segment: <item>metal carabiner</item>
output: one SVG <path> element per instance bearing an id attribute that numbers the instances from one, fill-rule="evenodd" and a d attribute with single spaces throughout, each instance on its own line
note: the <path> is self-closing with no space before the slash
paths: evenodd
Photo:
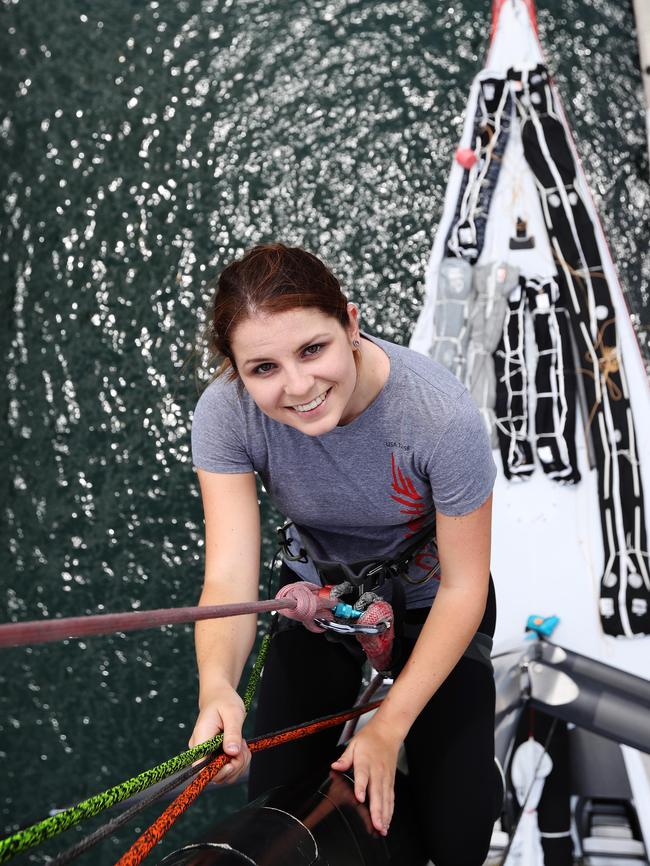
<path id="1" fill-rule="evenodd" d="M 381 622 L 374 625 L 360 625 L 356 624 L 352 625 L 325 620 L 318 618 L 314 618 L 314 622 L 319 626 L 325 629 L 341 634 L 353 634 L 376 635 L 384 633 L 389 627 L 389 623 Z"/>

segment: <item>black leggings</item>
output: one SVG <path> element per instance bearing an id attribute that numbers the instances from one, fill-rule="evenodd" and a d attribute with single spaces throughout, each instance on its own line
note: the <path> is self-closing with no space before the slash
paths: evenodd
<path id="1" fill-rule="evenodd" d="M 481 866 L 487 855 L 491 832 L 501 804 L 501 785 L 494 763 L 494 680 L 490 668 L 484 663 L 463 657 L 416 719 L 405 740 L 412 799 L 427 854 L 437 866 Z M 341 644 L 300 627 L 278 632 L 271 642 L 260 689 L 254 732 L 258 735 L 352 707 L 361 686 L 362 672 L 360 661 Z M 252 800 L 271 787 L 299 782 L 307 772 L 322 771 L 323 778 L 328 774 L 342 728 L 336 728 L 252 756 L 249 795 Z M 494 589 L 490 579 L 490 591 L 483 620 L 478 630 L 491 637 L 494 632 L 496 613 Z M 404 639 L 403 653 L 407 658 L 416 640 Z"/>

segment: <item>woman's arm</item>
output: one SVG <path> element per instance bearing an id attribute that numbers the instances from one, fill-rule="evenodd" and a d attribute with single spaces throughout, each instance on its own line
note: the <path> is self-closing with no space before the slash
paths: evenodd
<path id="1" fill-rule="evenodd" d="M 475 511 L 459 518 L 438 514 L 436 520 L 436 534 L 442 579 L 433 605 L 409 659 L 390 691 L 379 713 L 385 723 L 395 727 L 403 739 L 417 716 L 462 656 L 482 619 L 484 613 L 489 583 L 491 535 L 491 517 L 492 495 Z"/>
<path id="2" fill-rule="evenodd" d="M 229 474 L 198 471 L 205 518 L 205 579 L 199 605 L 210 605 L 255 601 L 259 593 L 260 539 L 260 517 L 254 473 Z M 237 758 L 219 772 L 217 780 L 228 778 L 232 781 L 244 770 L 250 757 L 241 736 L 244 713 L 243 703 L 236 690 L 244 666 L 253 646 L 256 634 L 256 617 L 252 615 L 202 621 L 195 626 L 196 651 L 199 675 L 199 715 L 190 742 L 190 746 L 206 741 L 220 731 L 224 731 L 224 752 Z"/>
<path id="3" fill-rule="evenodd" d="M 339 770 L 347 769 L 354 763 L 356 796 L 362 802 L 368 789 L 373 824 L 381 832 L 386 832 L 392 815 L 395 765 L 399 747 L 414 721 L 462 656 L 483 617 L 489 584 L 492 495 L 483 505 L 469 514 L 458 518 L 437 513 L 437 541 L 442 580 L 433 605 L 408 661 L 372 720 L 350 743 L 340 760 L 331 766 Z"/>

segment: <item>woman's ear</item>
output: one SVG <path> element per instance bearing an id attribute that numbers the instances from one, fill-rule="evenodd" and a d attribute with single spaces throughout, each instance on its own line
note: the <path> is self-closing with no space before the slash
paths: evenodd
<path id="1" fill-rule="evenodd" d="M 359 314 L 357 306 L 353 303 L 347 303 L 347 309 L 349 322 L 348 329 L 351 339 L 359 338 L 360 335 L 359 330 Z"/>

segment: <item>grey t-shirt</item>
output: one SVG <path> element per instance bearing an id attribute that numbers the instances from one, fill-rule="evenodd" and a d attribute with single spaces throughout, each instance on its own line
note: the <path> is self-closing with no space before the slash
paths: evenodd
<path id="1" fill-rule="evenodd" d="M 192 429 L 193 462 L 197 468 L 216 473 L 257 472 L 276 507 L 292 521 L 308 530 L 317 558 L 351 563 L 397 552 L 418 529 L 434 520 L 436 511 L 455 516 L 467 514 L 482 505 L 492 490 L 496 470 L 484 424 L 466 388 L 446 369 L 433 360 L 412 350 L 363 334 L 386 352 L 390 361 L 389 377 L 379 395 L 356 419 L 321 436 L 310 436 L 266 416 L 255 404 L 239 380 L 229 381 L 226 374 L 211 383 L 200 397 L 194 413 Z M 418 584 L 437 564 L 434 544 L 413 560 L 404 583 L 408 608 L 430 605 L 439 585 L 437 577 Z M 288 562 L 301 578 L 320 583 L 313 563 Z M 381 594 L 390 599 L 390 581 Z"/>

